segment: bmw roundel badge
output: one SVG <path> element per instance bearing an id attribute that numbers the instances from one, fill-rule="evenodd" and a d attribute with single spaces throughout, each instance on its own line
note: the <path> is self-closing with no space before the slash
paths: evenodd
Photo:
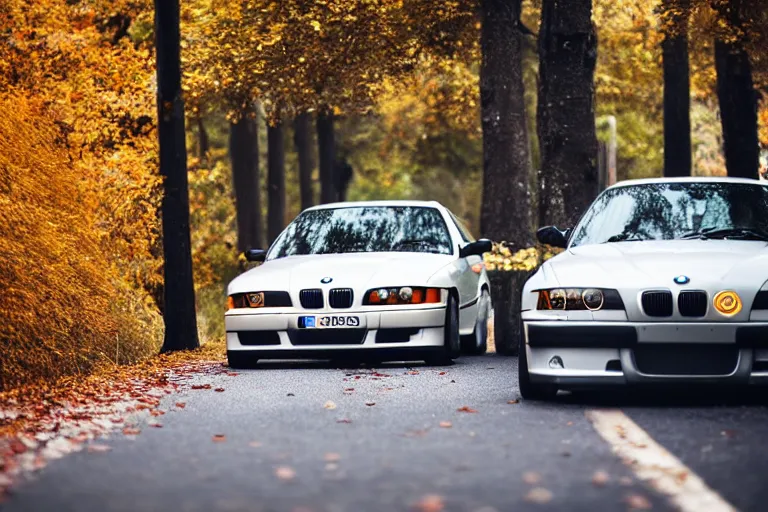
<path id="1" fill-rule="evenodd" d="M 690 278 L 687 276 L 683 275 L 679 275 L 674 278 L 674 282 L 677 284 L 682 285 L 686 284 L 690 282 Z"/>
<path id="2" fill-rule="evenodd" d="M 321 283 L 323 284 L 327 284 L 333 281 L 334 280 L 330 277 L 324 277 L 321 279 Z"/>

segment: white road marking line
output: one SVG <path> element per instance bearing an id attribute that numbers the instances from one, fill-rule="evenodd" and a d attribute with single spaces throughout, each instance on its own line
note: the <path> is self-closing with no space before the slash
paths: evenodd
<path id="1" fill-rule="evenodd" d="M 706 483 L 676 457 L 650 437 L 650 435 L 619 410 L 588 410 L 584 413 L 595 429 L 612 447 L 614 452 L 633 470 L 637 477 L 650 483 L 657 491 L 668 496 L 675 507 L 682 512 L 735 512 L 737 509 L 724 500 L 719 494 L 707 486 Z"/>

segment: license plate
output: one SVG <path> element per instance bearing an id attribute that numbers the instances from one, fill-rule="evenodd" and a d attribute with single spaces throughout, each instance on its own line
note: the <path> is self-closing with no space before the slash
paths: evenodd
<path id="1" fill-rule="evenodd" d="M 356 328 L 361 326 L 361 320 L 359 316 L 345 315 L 328 315 L 324 316 L 301 316 L 298 320 L 298 327 L 304 329 L 310 329 L 315 328 L 319 329 L 330 328 Z"/>

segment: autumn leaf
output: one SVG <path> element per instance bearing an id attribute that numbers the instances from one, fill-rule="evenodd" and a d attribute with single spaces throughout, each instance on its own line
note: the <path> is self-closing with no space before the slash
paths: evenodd
<path id="1" fill-rule="evenodd" d="M 372 401 L 369 401 L 365 402 L 365 405 L 368 406 L 372 406 L 376 405 L 376 403 Z"/>
<path id="2" fill-rule="evenodd" d="M 538 472 L 528 471 L 523 474 L 523 481 L 527 484 L 531 485 L 535 485 L 541 482 L 541 476 Z"/>
<path id="3" fill-rule="evenodd" d="M 637 494 L 628 494 L 624 500 L 630 510 L 648 510 L 652 508 L 650 501 L 645 497 L 641 495 Z"/>
<path id="4" fill-rule="evenodd" d="M 223 392 L 226 390 L 223 388 L 217 388 L 213 391 L 218 392 Z"/>
<path id="5" fill-rule="evenodd" d="M 126 427 L 122 430 L 124 435 L 133 436 L 138 435 L 141 431 L 140 429 L 132 427 Z"/>
<path id="6" fill-rule="evenodd" d="M 212 440 L 215 442 L 222 442 L 226 441 L 226 436 L 223 434 L 215 434 L 212 436 Z"/>
<path id="7" fill-rule="evenodd" d="M 346 418 L 336 419 L 336 423 L 348 424 L 352 423 L 352 420 Z"/>
<path id="8" fill-rule="evenodd" d="M 211 389 L 211 384 L 197 384 L 191 386 L 191 389 L 196 390 L 207 389 Z"/>
<path id="9" fill-rule="evenodd" d="M 182 402 L 178 402 L 174 405 L 178 408 L 182 408 L 181 409 L 185 408 L 186 404 L 187 403 Z"/>
<path id="10" fill-rule="evenodd" d="M 537 487 L 532 489 L 525 495 L 524 499 L 529 502 L 539 504 L 543 504 L 547 503 L 551 501 L 553 496 L 551 491 L 545 488 Z"/>
<path id="11" fill-rule="evenodd" d="M 332 401 L 331 402 L 330 400 L 326 402 L 323 407 L 326 409 L 331 410 L 333 410 L 337 408 L 336 404 Z"/>
<path id="12" fill-rule="evenodd" d="M 477 413 L 478 411 L 468 406 L 463 406 L 459 408 L 458 407 L 457 412 L 472 413 Z"/>
<path id="13" fill-rule="evenodd" d="M 110 446 L 102 444 L 90 444 L 88 447 L 88 451 L 91 452 L 97 453 L 101 453 L 109 451 L 112 449 Z"/>
<path id="14" fill-rule="evenodd" d="M 509 400 L 508 399 L 507 404 L 519 404 L 519 399 L 515 399 L 511 400 Z"/>
<path id="15" fill-rule="evenodd" d="M 324 461 L 329 462 L 338 462 L 341 458 L 339 454 L 333 452 L 329 452 L 324 455 Z"/>
<path id="16" fill-rule="evenodd" d="M 597 470 L 593 475 L 592 480 L 593 485 L 600 487 L 605 486 L 609 482 L 610 478 L 607 472 L 601 470 Z"/>
<path id="17" fill-rule="evenodd" d="M 279 480 L 284 481 L 290 481 L 294 479 L 296 475 L 295 471 L 291 468 L 286 466 L 282 466 L 275 469 L 275 474 Z"/>
<path id="18" fill-rule="evenodd" d="M 438 425 L 442 428 L 452 428 L 452 422 L 448 421 L 441 421 Z"/>
<path id="19" fill-rule="evenodd" d="M 422 498 L 414 504 L 412 508 L 419 512 L 439 512 L 443 511 L 445 507 L 443 499 L 441 496 L 433 494 L 422 496 Z"/>

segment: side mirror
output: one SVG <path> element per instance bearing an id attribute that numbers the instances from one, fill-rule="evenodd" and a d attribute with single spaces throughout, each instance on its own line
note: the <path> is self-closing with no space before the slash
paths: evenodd
<path id="1" fill-rule="evenodd" d="M 537 230 L 536 235 L 538 241 L 542 244 L 553 246 L 553 247 L 566 248 L 568 241 L 568 237 L 570 233 L 570 229 L 562 231 L 553 226 L 546 226 L 548 227 L 543 227 Z"/>
<path id="2" fill-rule="evenodd" d="M 474 255 L 482 256 L 485 253 L 492 251 L 492 242 L 487 239 L 482 239 L 472 242 L 463 247 L 460 248 L 460 257 L 463 258 Z"/>
<path id="3" fill-rule="evenodd" d="M 245 252 L 245 256 L 247 261 L 252 262 L 264 262 L 266 258 L 267 252 L 266 250 L 258 249 L 250 249 Z"/>

